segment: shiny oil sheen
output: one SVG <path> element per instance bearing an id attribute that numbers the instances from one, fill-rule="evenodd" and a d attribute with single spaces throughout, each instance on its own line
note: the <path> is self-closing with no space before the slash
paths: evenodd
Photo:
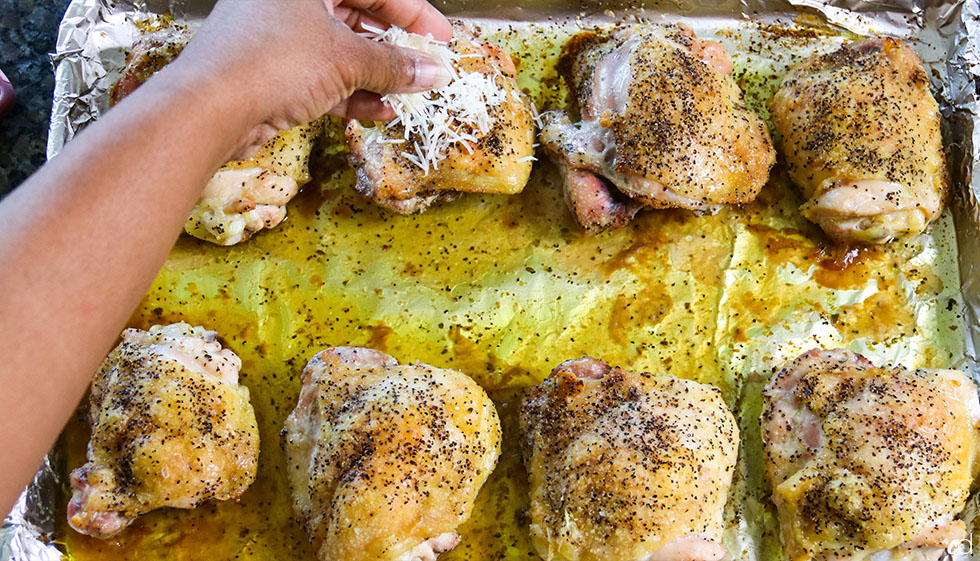
<path id="1" fill-rule="evenodd" d="M 528 534 L 526 477 L 520 459 L 516 418 L 522 388 L 540 381 L 562 360 L 590 355 L 626 368 L 666 373 L 717 385 L 739 418 L 744 442 L 728 508 L 726 544 L 733 551 L 749 546 L 763 559 L 775 559 L 781 553 L 764 480 L 758 422 L 761 388 L 776 366 L 813 346 L 849 347 L 878 362 L 896 361 L 912 367 L 950 367 L 964 355 L 955 236 L 948 212 L 923 237 L 874 249 L 835 247 L 796 210 L 803 201 L 778 166 L 756 202 L 703 217 L 686 211 L 646 211 L 625 229 L 585 238 L 564 205 L 556 168 L 539 161 L 523 194 L 512 196 L 466 195 L 416 216 L 402 217 L 381 210 L 352 192 L 354 174 L 345 164 L 339 124 L 334 121 L 314 158 L 314 179 L 290 205 L 286 223 L 234 248 L 218 247 L 183 236 L 131 321 L 133 327 L 180 321 L 218 330 L 224 343 L 243 359 L 241 380 L 250 390 L 260 427 L 261 450 L 258 480 L 237 502 L 207 503 L 192 511 L 163 509 L 144 516 L 115 538 L 103 542 L 69 531 L 62 516 L 57 536 L 73 560 L 236 559 L 314 560 L 315 556 L 293 514 L 279 432 L 299 393 L 301 368 L 316 351 L 335 345 L 369 346 L 391 354 L 403 362 L 417 361 L 461 370 L 480 382 L 496 400 L 503 425 L 503 455 L 478 499 L 473 515 L 460 529 L 463 541 L 445 560 L 533 559 Z M 734 55 L 738 80 L 751 107 L 761 110 L 784 68 L 799 57 L 837 45 L 841 39 L 822 31 L 790 31 L 748 25 L 716 33 Z M 486 24 L 483 34 L 502 43 L 518 59 L 519 81 L 542 110 L 562 106 L 567 94 L 553 68 L 563 42 L 575 29 L 575 24 Z M 63 434 L 69 469 L 83 464 L 88 431 L 80 416 Z"/>

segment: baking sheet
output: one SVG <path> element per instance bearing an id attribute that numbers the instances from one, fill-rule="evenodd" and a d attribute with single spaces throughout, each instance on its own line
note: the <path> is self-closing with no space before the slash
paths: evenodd
<path id="1" fill-rule="evenodd" d="M 313 559 L 301 530 L 292 520 L 277 433 L 298 392 L 300 368 L 314 352 L 329 345 L 352 344 L 381 348 L 401 359 L 457 368 L 479 380 L 498 401 L 507 433 L 514 434 L 514 409 L 522 387 L 541 379 L 561 360 L 589 354 L 628 368 L 666 372 L 718 385 L 740 417 L 743 441 L 739 472 L 729 505 L 726 543 L 735 559 L 778 558 L 779 546 L 759 463 L 758 392 L 772 368 L 810 346 L 846 346 L 874 360 L 916 366 L 964 368 L 977 380 L 973 349 L 980 330 L 977 282 L 978 180 L 973 172 L 976 107 L 971 69 L 976 70 L 976 3 L 936 4 L 720 2 L 712 6 L 582 4 L 573 14 L 559 4 L 482 6 L 474 1 L 442 6 L 468 18 L 521 59 L 519 79 L 542 110 L 562 105 L 565 94 L 551 66 L 564 36 L 580 28 L 625 18 L 687 22 L 702 36 L 719 38 L 735 57 L 737 75 L 751 105 L 762 111 L 774 81 L 794 58 L 832 48 L 850 33 L 882 32 L 910 38 L 929 68 L 944 114 L 957 200 L 929 234 L 910 243 L 853 253 L 831 249 L 795 209 L 802 202 L 779 171 L 754 204 L 701 218 L 682 211 L 647 212 L 630 228 L 592 238 L 581 237 L 561 201 L 557 174 L 551 164 L 539 164 L 525 193 L 512 197 L 467 196 L 414 218 L 389 215 L 354 196 L 337 135 L 321 144 L 316 178 L 291 205 L 286 224 L 239 247 L 224 249 L 183 237 L 132 321 L 134 326 L 182 320 L 216 329 L 244 361 L 242 381 L 250 388 L 261 426 L 262 452 L 259 480 L 239 503 L 208 504 L 193 511 L 158 511 L 142 518 L 117 539 L 104 542 L 76 535 L 63 525 L 64 473 L 82 462 L 87 435 L 81 422 L 69 427 L 54 459 L 67 461 L 41 472 L 54 479 L 32 488 L 39 493 L 31 504 L 22 503 L 0 533 L 0 558 L 53 558 L 61 554 L 35 535 L 53 536 L 76 559 L 194 558 L 208 550 L 213 558 Z M 165 10 L 192 20 L 206 12 L 206 2 L 151 3 L 147 6 L 75 0 L 66 12 L 57 53 L 57 85 L 48 156 L 106 107 L 106 91 L 117 76 L 134 35 L 133 14 Z M 473 518 L 460 530 L 465 540 L 448 559 L 528 559 L 525 480 L 516 447 L 510 446 L 480 497 Z M 783 26 L 796 20 L 810 31 L 790 33 Z"/>

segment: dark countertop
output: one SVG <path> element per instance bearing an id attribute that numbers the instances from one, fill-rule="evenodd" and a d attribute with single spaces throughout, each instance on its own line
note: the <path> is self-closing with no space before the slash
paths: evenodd
<path id="1" fill-rule="evenodd" d="M 0 198 L 24 180 L 45 161 L 47 134 L 54 85 L 53 72 L 47 54 L 55 50 L 57 27 L 68 4 L 68 0 L 0 0 L 0 28 L 3 36 L 0 40 L 0 68 L 16 88 L 17 102 L 11 113 L 0 119 Z"/>

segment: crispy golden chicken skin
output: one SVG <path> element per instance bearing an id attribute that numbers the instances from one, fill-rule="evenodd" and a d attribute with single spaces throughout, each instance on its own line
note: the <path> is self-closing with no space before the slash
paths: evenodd
<path id="1" fill-rule="evenodd" d="M 846 44 L 832 53 L 812 57 L 792 67 L 769 105 L 790 176 L 808 199 L 800 211 L 835 240 L 882 244 L 902 235 L 918 234 L 940 215 L 947 190 L 948 179 L 942 143 L 938 105 L 930 92 L 928 78 L 918 55 L 902 41 L 889 38 L 874 38 Z"/>
<path id="2" fill-rule="evenodd" d="M 541 145 L 563 170 L 566 201 L 587 233 L 624 226 L 640 208 L 685 208 L 697 211 L 711 211 L 719 205 L 751 202 L 767 181 L 775 158 L 768 131 L 760 118 L 746 107 L 739 89 L 732 78 L 732 60 L 720 43 L 698 39 L 690 29 L 679 25 L 631 25 L 601 34 L 590 32 L 575 36 L 566 44 L 561 69 L 576 98 L 582 121 L 573 124 L 566 110 L 542 113 Z"/>
<path id="3" fill-rule="evenodd" d="M 716 388 L 687 380 L 623 370 L 589 357 L 561 363 L 545 381 L 527 391 L 520 415 L 524 460 L 529 474 L 531 533 L 535 549 L 544 560 L 590 561 L 719 560 L 727 553 L 721 544 L 724 508 L 737 456 L 739 436 L 735 420 Z"/>
<path id="4" fill-rule="evenodd" d="M 313 144 L 322 127 L 322 121 L 315 121 L 280 133 L 259 148 L 254 155 L 246 159 L 229 162 L 217 171 L 208 183 L 185 225 L 185 231 L 194 237 L 220 245 L 229 246 L 246 240 L 259 231 L 279 225 L 286 218 L 286 205 L 310 179 L 308 163 Z M 142 35 L 134 45 L 122 75 L 110 91 L 110 101 L 114 104 L 137 89 L 140 85 L 178 56 L 192 36 L 186 26 L 172 24 L 163 29 Z"/>
<path id="5" fill-rule="evenodd" d="M 216 342 L 216 333 L 180 323 L 154 327 L 147 331 L 128 329 L 122 334 L 122 341 L 107 357 L 93 380 L 89 403 L 89 420 L 93 430 L 86 464 L 70 473 L 74 493 L 68 506 L 68 523 L 77 531 L 100 538 L 110 537 L 128 526 L 137 516 L 161 507 L 192 508 L 209 499 L 237 499 L 256 478 L 259 439 L 255 416 L 246 387 L 238 385 L 239 357 Z"/>
<path id="6" fill-rule="evenodd" d="M 490 128 L 486 134 L 457 123 L 456 128 L 475 137 L 475 142 L 452 144 L 436 168 L 426 170 L 407 158 L 405 154 L 415 155 L 412 141 L 397 143 L 404 135 L 404 127 L 378 123 L 369 128 L 357 121 L 349 121 L 345 132 L 353 164 L 357 169 L 356 191 L 388 210 L 405 215 L 421 212 L 437 201 L 454 199 L 459 193 L 517 194 L 522 191 L 530 175 L 534 150 L 534 117 L 530 103 L 516 83 L 516 70 L 510 56 L 494 43 L 478 39 L 470 29 L 457 22 L 454 26 L 454 36 L 447 46 L 461 57 L 453 64 L 458 74 L 478 73 L 490 76 L 504 94 L 502 102 L 488 106 Z M 438 97 L 443 90 L 435 90 L 429 94 Z M 473 103 L 481 103 L 477 97 Z"/>
<path id="7" fill-rule="evenodd" d="M 371 349 L 337 347 L 316 354 L 303 371 L 303 386 L 297 407 L 287 419 L 283 432 L 296 515 L 305 527 L 321 561 L 433 561 L 439 553 L 453 549 L 460 540 L 456 528 L 469 517 L 478 492 L 496 464 L 500 447 L 500 426 L 495 407 L 481 387 L 464 374 L 420 364 L 399 365 L 393 357 Z"/>
<path id="8" fill-rule="evenodd" d="M 767 475 L 773 487 L 773 499 L 778 510 L 784 547 L 793 561 L 852 559 L 939 559 L 945 547 L 967 536 L 963 521 L 953 519 L 964 507 L 972 481 L 977 472 L 977 432 L 980 409 L 975 385 L 959 371 L 887 369 L 877 368 L 861 355 L 847 351 L 814 349 L 802 355 L 775 376 L 763 392 L 765 405 L 761 420 Z"/>

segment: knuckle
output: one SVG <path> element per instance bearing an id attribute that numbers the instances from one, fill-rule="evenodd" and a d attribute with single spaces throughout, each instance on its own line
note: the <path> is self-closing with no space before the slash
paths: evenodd
<path id="1" fill-rule="evenodd" d="M 399 87 L 405 84 L 409 84 L 414 81 L 417 70 L 417 65 L 416 60 L 400 52 L 396 52 L 391 61 L 391 67 L 390 72 L 391 82 L 388 86 L 392 89 Z"/>
<path id="2" fill-rule="evenodd" d="M 406 83 L 410 83 L 414 79 L 415 71 L 415 61 L 395 47 L 386 45 L 380 47 L 376 55 L 372 55 L 363 63 L 367 74 L 366 79 L 371 83 L 362 85 L 378 93 L 385 93 L 397 90 Z"/>

